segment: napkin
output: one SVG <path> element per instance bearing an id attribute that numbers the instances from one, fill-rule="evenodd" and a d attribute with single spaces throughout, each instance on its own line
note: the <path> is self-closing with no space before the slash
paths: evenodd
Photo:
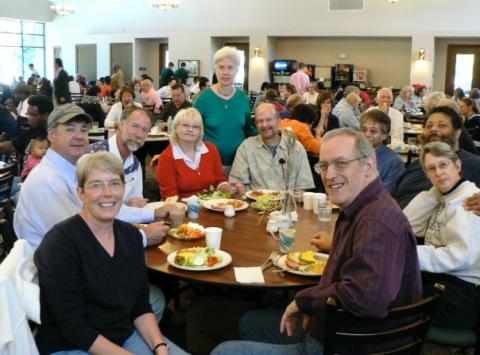
<path id="1" fill-rule="evenodd" d="M 265 283 L 265 282 L 262 271 L 260 267 L 234 267 L 234 271 L 236 280 L 237 282 L 245 284 L 258 283 Z"/>

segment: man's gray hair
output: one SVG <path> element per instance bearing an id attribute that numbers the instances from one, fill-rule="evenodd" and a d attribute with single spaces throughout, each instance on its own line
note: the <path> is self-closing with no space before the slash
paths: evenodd
<path id="1" fill-rule="evenodd" d="M 381 92 L 386 91 L 388 91 L 393 100 L 393 93 L 391 89 L 387 87 L 383 87 L 379 90 L 378 91 L 376 97 L 377 101 L 379 99 Z"/>
<path id="2" fill-rule="evenodd" d="M 151 114 L 147 111 L 141 107 L 139 107 L 135 105 L 131 105 L 123 110 L 120 119 L 120 121 L 126 120 L 131 114 L 137 111 L 144 113 L 147 117 L 151 118 Z"/>
<path id="3" fill-rule="evenodd" d="M 362 133 L 347 127 L 343 127 L 329 131 L 322 137 L 322 144 L 329 140 L 335 137 L 344 136 L 351 137 L 355 139 L 355 158 L 362 159 L 370 157 L 376 159 L 375 150 L 372 145 L 368 139 L 364 137 Z M 363 161 L 361 160 L 361 164 L 363 165 Z"/>
<path id="4" fill-rule="evenodd" d="M 349 85 L 351 86 L 347 86 L 344 91 L 344 97 L 348 96 L 352 92 L 357 94 L 358 95 L 360 94 L 360 90 L 357 86 Z"/>
<path id="5" fill-rule="evenodd" d="M 218 63 L 218 62 L 224 59 L 230 59 L 234 62 L 235 68 L 237 71 L 241 61 L 240 55 L 237 50 L 236 47 L 230 46 L 224 46 L 215 53 L 214 57 L 214 61 L 215 67 Z"/>

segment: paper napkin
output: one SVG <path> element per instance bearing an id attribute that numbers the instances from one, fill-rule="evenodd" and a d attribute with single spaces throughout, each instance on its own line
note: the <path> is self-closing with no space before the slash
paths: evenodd
<path id="1" fill-rule="evenodd" d="M 260 267 L 234 267 L 234 271 L 236 280 L 237 282 L 246 284 L 257 283 L 265 283 L 265 282 L 262 271 Z"/>

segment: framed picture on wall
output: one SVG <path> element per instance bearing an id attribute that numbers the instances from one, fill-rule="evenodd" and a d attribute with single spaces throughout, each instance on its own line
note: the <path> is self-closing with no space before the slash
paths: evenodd
<path id="1" fill-rule="evenodd" d="M 186 71 L 187 69 L 189 73 L 189 77 L 198 76 L 199 76 L 200 60 L 178 60 L 178 68 L 180 68 L 182 63 L 185 63 L 186 65 Z"/>

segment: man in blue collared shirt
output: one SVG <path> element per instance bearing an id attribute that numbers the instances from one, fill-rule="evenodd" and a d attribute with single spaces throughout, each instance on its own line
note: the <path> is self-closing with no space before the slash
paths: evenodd
<path id="1" fill-rule="evenodd" d="M 55 108 L 48 118 L 48 135 L 51 146 L 43 160 L 35 169 L 36 173 L 30 176 L 23 185 L 14 218 L 14 228 L 18 237 L 27 240 L 33 247 L 37 247 L 44 235 L 55 224 L 79 212 L 82 206 L 76 192 L 77 182 L 75 175 L 75 167 L 78 160 L 88 149 L 88 123 L 92 120 L 81 108 L 73 104 Z M 122 220 L 132 223 L 147 223 L 165 217 L 168 212 L 167 208 L 141 208 L 130 206 L 124 204 L 117 217 Z M 162 241 L 166 232 L 166 227 L 160 223 L 155 223 L 143 228 L 144 244 L 154 245 Z"/>

